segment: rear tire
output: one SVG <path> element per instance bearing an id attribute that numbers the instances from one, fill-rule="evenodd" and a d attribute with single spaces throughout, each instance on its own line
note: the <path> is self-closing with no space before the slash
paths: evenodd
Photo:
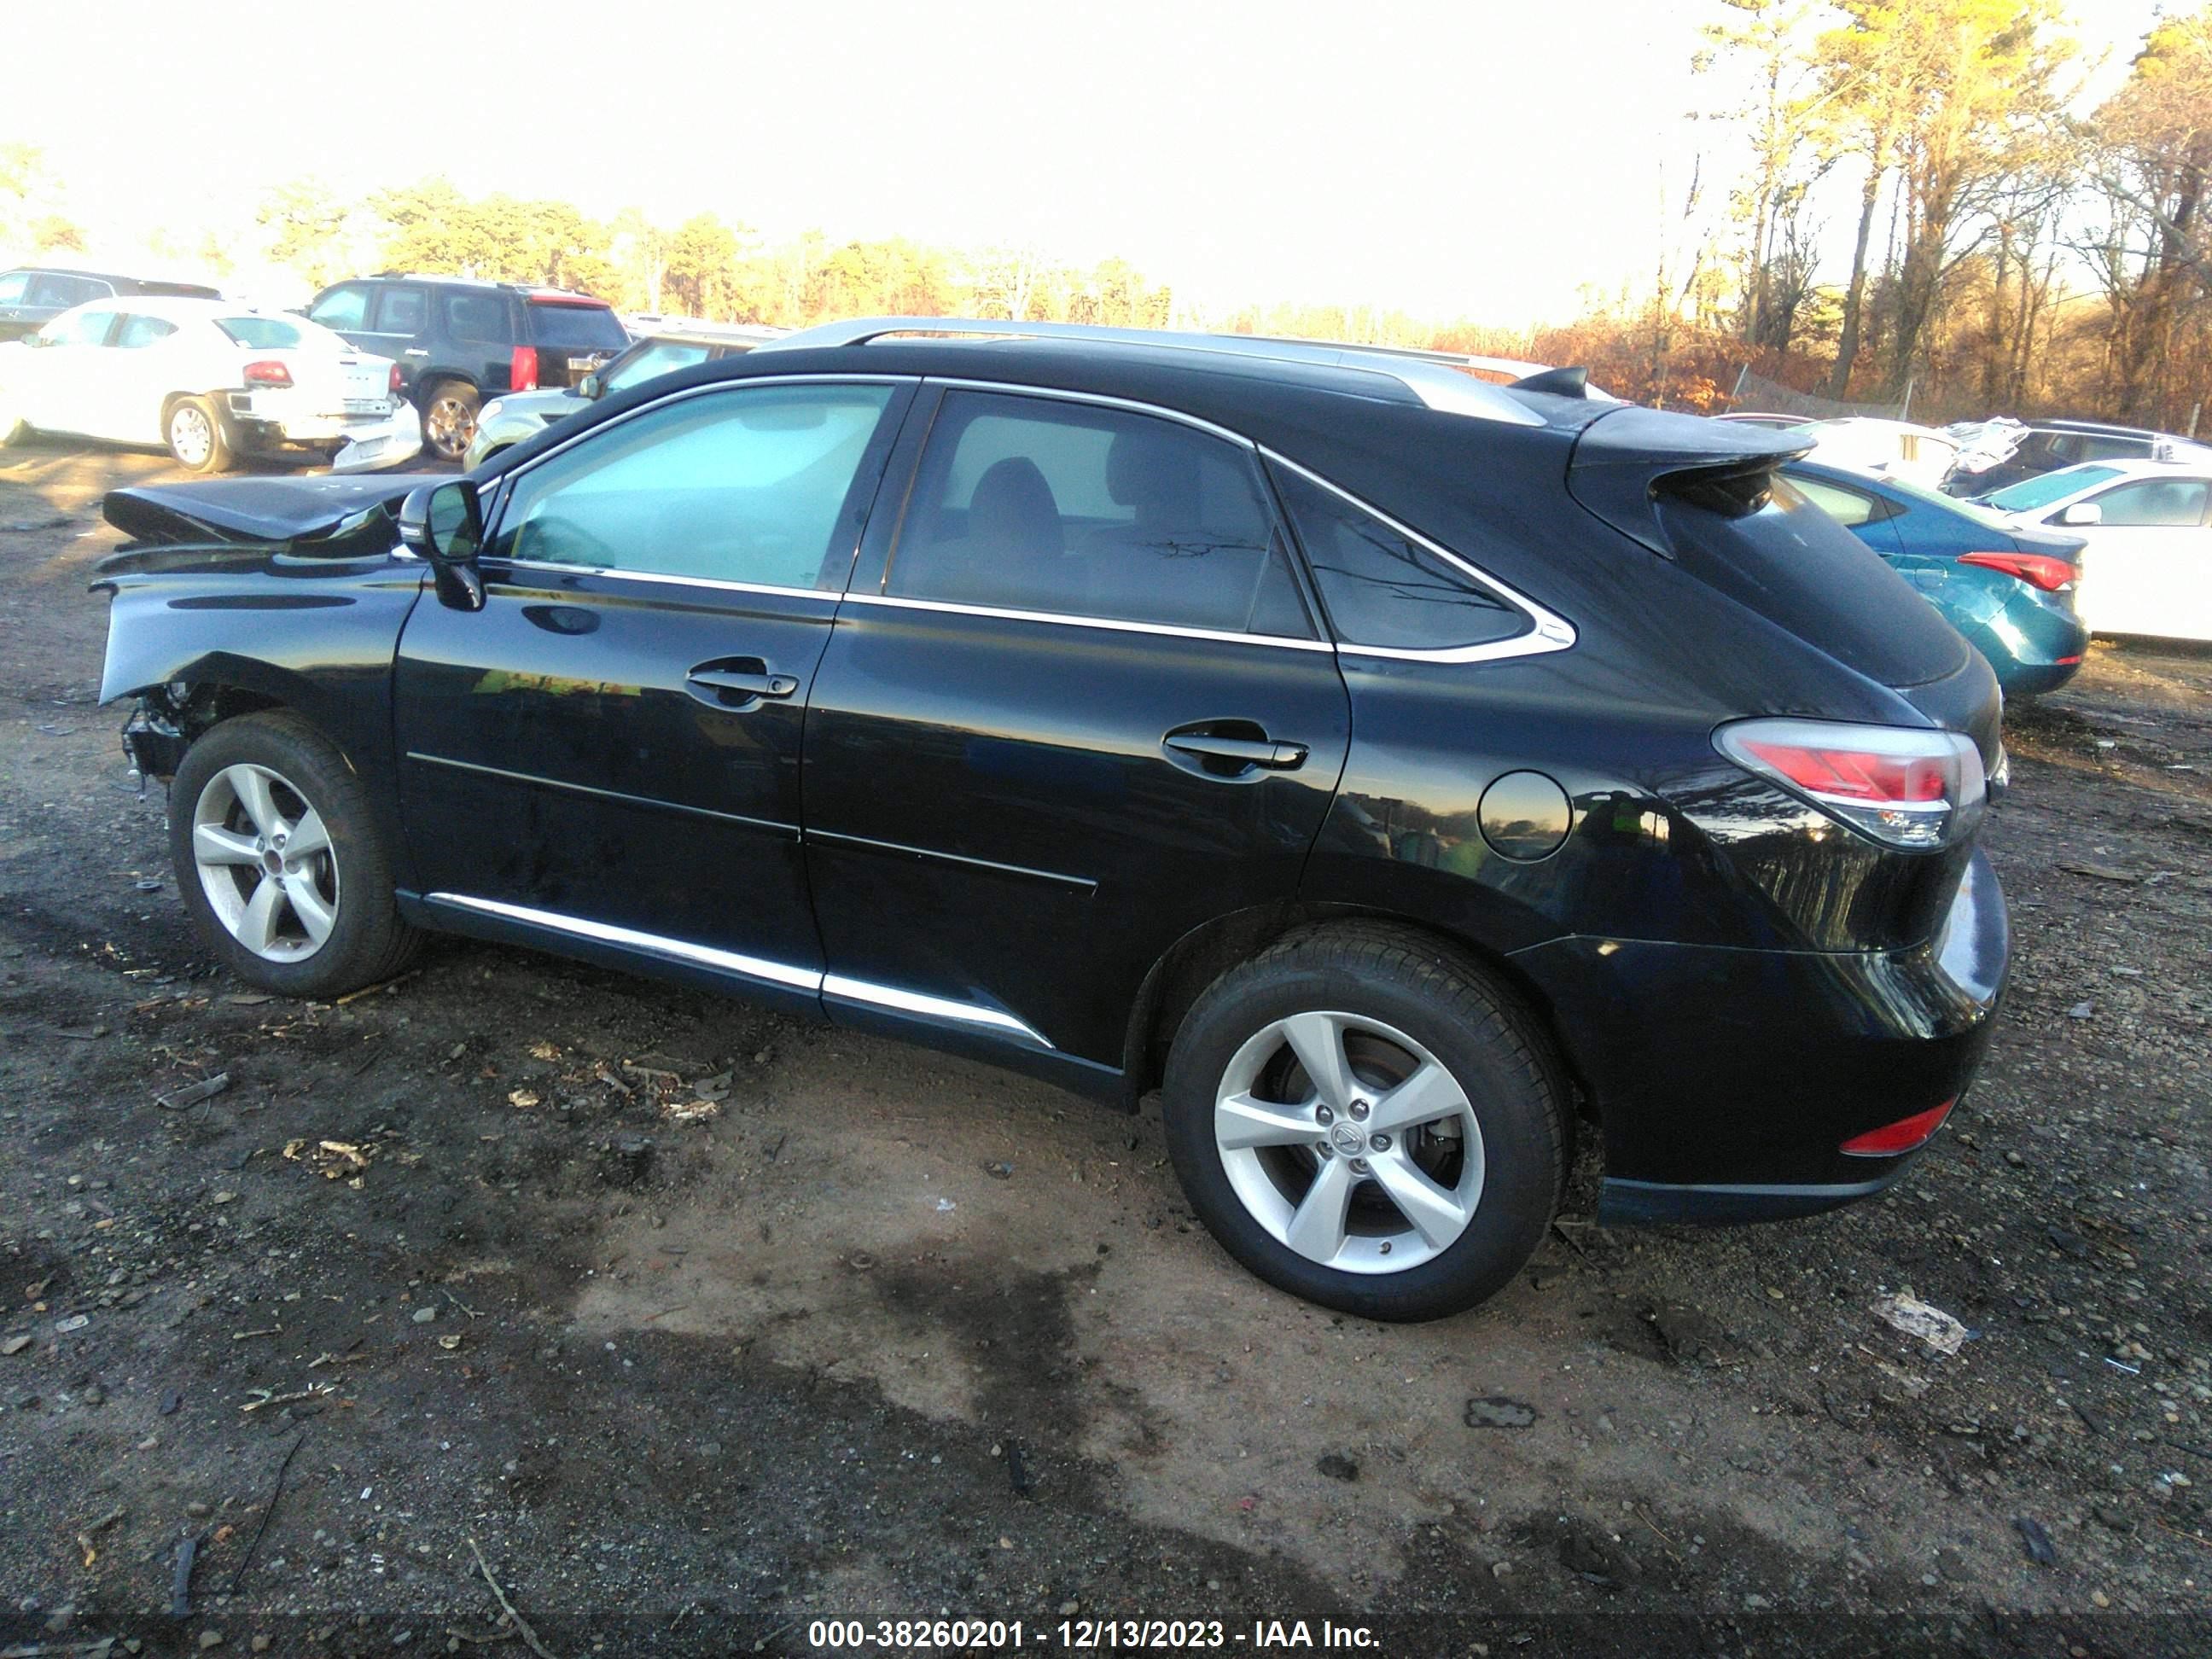
<path id="1" fill-rule="evenodd" d="M 189 748 L 171 786 L 169 822 L 173 861 L 187 908 L 211 948 L 239 977 L 263 989 L 293 997 L 326 999 L 391 978 L 418 947 L 420 935 L 397 914 L 391 857 L 364 786 L 336 746 L 313 726 L 289 713 L 270 711 L 223 721 Z"/>
<path id="2" fill-rule="evenodd" d="M 1199 999 L 1176 1036 L 1167 1065 L 1162 1109 L 1170 1153 L 1191 1206 L 1230 1255 L 1269 1284 L 1322 1305 L 1375 1320 L 1417 1322 L 1472 1308 L 1507 1285 L 1540 1244 L 1556 1210 L 1566 1175 L 1566 1083 L 1542 1031 L 1510 992 L 1474 964 L 1412 933 L 1353 923 L 1291 935 L 1221 978 Z"/>
<path id="3" fill-rule="evenodd" d="M 449 380 L 436 382 L 426 394 L 422 407 L 424 443 L 442 461 L 462 463 L 475 433 L 481 398 L 476 388 L 464 381 Z"/>
<path id="4" fill-rule="evenodd" d="M 228 470 L 233 463 L 233 453 L 220 411 L 210 400 L 200 397 L 176 399 L 163 419 L 163 434 L 173 458 L 185 470 L 198 474 L 212 474 Z"/>

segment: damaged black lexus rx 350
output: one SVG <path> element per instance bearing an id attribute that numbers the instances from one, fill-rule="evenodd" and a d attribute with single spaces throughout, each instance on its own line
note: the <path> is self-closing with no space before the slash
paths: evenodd
<path id="1" fill-rule="evenodd" d="M 319 999 L 390 975 L 427 931 L 467 934 L 673 978 L 979 1057 L 1113 1103 L 1160 1087 L 1166 1138 L 1188 1200 L 1230 1255 L 1284 1290 L 1376 1318 L 1432 1317 L 1490 1296 L 1527 1260 L 1554 1212 L 1577 1133 L 1599 1139 L 1608 1220 L 1736 1220 L 1799 1215 L 1878 1191 L 1937 1129 L 1986 1047 L 2008 951 L 2002 900 L 1974 838 L 2002 767 L 1997 690 L 1984 663 L 1873 555 L 1776 476 L 1789 436 L 1620 405 L 1559 371 L 1502 386 L 1414 356 L 1243 339 L 911 320 L 838 325 L 615 396 L 459 480 L 253 480 L 118 492 L 108 514 L 141 539 L 102 570 L 112 605 L 103 697 L 138 699 L 126 741 L 143 772 L 167 781 L 179 884 L 212 949 L 252 984 Z"/>

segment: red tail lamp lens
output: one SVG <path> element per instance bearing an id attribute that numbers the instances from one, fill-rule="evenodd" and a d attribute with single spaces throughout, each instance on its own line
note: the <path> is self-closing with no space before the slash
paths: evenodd
<path id="1" fill-rule="evenodd" d="M 2078 574 L 2075 567 L 2067 560 L 2050 556 L 2015 552 L 1978 551 L 1960 555 L 1957 562 L 1997 570 L 2021 580 L 2042 591 L 2055 592 L 2075 580 Z"/>
<path id="2" fill-rule="evenodd" d="M 535 389 L 538 383 L 539 365 L 538 350 L 533 347 L 518 346 L 513 349 L 510 369 L 510 389 L 520 392 Z"/>
<path id="3" fill-rule="evenodd" d="M 1846 1155 L 1869 1157 L 1894 1156 L 1915 1150 L 1927 1142 L 1939 1128 L 1956 1103 L 1956 1097 L 1937 1106 L 1844 1141 L 1838 1149 Z"/>
<path id="4" fill-rule="evenodd" d="M 1822 797 L 1882 805 L 1941 802 L 1948 799 L 1948 769 L 1943 758 L 1935 756 L 1897 756 L 1842 748 L 1801 746 L 1747 738 L 1742 746 L 1797 786 Z"/>
<path id="5" fill-rule="evenodd" d="M 248 385 L 276 387 L 288 387 L 294 384 L 289 368 L 283 362 L 276 361 L 259 361 L 246 364 L 242 372 L 244 380 Z"/>

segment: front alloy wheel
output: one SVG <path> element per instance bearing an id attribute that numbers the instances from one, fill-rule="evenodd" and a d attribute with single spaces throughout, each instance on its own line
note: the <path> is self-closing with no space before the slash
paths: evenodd
<path id="1" fill-rule="evenodd" d="M 216 773 L 203 788 L 194 808 L 191 842 L 198 878 L 216 921 L 245 948 L 267 961 L 294 963 L 312 956 L 328 941 L 337 921 L 340 896 L 338 862 L 322 818 L 295 784 L 268 767 L 241 762 Z"/>

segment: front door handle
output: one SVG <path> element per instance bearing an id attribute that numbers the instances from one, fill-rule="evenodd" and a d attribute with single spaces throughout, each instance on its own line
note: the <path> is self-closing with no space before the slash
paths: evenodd
<path id="1" fill-rule="evenodd" d="M 686 678 L 690 684 L 750 697 L 785 699 L 798 690 L 799 680 L 788 675 L 745 672 L 702 668 L 692 671 Z"/>
<path id="2" fill-rule="evenodd" d="M 1164 740 L 1166 747 L 1200 760 L 1228 763 L 1241 769 L 1257 768 L 1275 770 L 1292 770 L 1302 765 L 1310 752 L 1304 744 L 1261 738 L 1248 738 L 1199 733 L 1170 733 Z"/>

